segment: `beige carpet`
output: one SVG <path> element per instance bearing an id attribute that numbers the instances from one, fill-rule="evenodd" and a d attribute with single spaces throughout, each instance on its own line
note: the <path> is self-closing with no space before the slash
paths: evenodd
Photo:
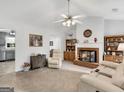
<path id="1" fill-rule="evenodd" d="M 7 87 L 5 86 L 11 87 L 15 87 L 15 91 L 26 91 L 24 92 L 29 91 L 27 92 L 35 91 L 44 92 L 46 91 L 51 92 L 49 91 L 55 92 L 59 91 L 60 92 L 72 92 L 77 91 L 80 78 L 80 77 L 82 74 L 82 73 L 71 71 L 64 70 L 58 69 L 54 69 L 42 68 L 44 69 L 39 69 L 27 72 L 21 72 L 8 74 L 0 77 L 0 87 Z"/>

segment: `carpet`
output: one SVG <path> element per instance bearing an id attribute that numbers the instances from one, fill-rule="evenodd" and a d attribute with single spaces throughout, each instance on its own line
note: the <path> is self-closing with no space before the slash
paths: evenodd
<path id="1" fill-rule="evenodd" d="M 40 68 L 42 69 L 32 70 L 34 71 L 22 72 L 12 73 L 2 76 L 0 76 L 0 87 L 14 87 L 15 92 L 16 91 L 23 92 L 76 92 L 78 89 L 78 85 L 80 80 L 80 76 L 83 74 L 80 72 L 70 71 L 66 70 L 58 69 Z"/>

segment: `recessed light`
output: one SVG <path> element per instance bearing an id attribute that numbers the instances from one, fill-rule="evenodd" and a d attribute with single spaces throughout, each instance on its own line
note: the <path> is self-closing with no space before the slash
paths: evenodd
<path id="1" fill-rule="evenodd" d="M 114 12 L 118 12 L 120 10 L 117 8 L 113 8 L 112 11 Z"/>

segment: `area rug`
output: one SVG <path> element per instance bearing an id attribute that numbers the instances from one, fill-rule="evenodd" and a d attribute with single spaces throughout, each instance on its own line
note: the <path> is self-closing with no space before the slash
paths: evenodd
<path id="1" fill-rule="evenodd" d="M 34 71 L 23 72 L 13 73 L 5 75 L 0 77 L 0 87 L 14 87 L 14 91 L 25 92 L 74 92 L 78 91 L 78 85 L 80 81 L 80 76 L 84 73 L 78 72 L 65 70 L 59 69 L 54 69 L 44 68 L 40 68 L 42 69 L 32 70 Z"/>

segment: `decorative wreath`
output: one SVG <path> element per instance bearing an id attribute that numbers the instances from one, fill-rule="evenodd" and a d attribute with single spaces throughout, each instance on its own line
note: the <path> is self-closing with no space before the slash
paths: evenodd
<path id="1" fill-rule="evenodd" d="M 86 36 L 87 38 L 91 36 L 92 35 L 92 31 L 90 29 L 86 29 L 88 30 L 85 30 L 83 34 L 85 38 Z"/>

